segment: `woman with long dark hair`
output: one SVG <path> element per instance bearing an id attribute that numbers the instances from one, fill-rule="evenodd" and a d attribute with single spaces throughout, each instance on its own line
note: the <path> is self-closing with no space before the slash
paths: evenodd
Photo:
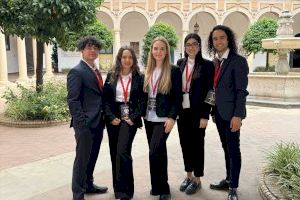
<path id="1" fill-rule="evenodd" d="M 186 177 L 180 186 L 180 191 L 184 192 L 187 194 L 195 194 L 201 187 L 201 182 L 200 177 L 204 175 L 204 143 L 205 131 L 208 121 L 211 108 L 211 105 L 204 102 L 207 95 L 208 91 L 212 89 L 213 85 L 214 67 L 212 62 L 202 58 L 201 45 L 201 39 L 199 35 L 194 33 L 189 33 L 184 40 L 185 50 L 184 52 L 185 58 L 177 60 L 177 64 L 181 70 L 182 74 L 182 95 L 183 97 L 182 108 L 179 114 L 179 118 L 177 122 L 180 141 L 186 174 Z"/>
<path id="2" fill-rule="evenodd" d="M 138 128 L 142 127 L 141 114 L 141 98 L 143 91 L 143 78 L 139 71 L 139 69 L 136 56 L 133 50 L 129 47 L 121 47 L 118 52 L 114 67 L 110 73 L 108 73 L 104 87 L 104 91 L 106 122 L 107 129 L 109 140 L 110 151 L 112 166 L 113 182 L 113 186 L 116 198 L 124 200 L 132 198 L 134 193 L 134 183 L 131 152 L 132 143 Z"/>

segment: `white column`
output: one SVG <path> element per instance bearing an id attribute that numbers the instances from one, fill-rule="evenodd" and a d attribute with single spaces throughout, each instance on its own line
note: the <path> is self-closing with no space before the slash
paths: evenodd
<path id="1" fill-rule="evenodd" d="M 120 47 L 121 46 L 120 41 L 120 29 L 115 29 L 114 32 L 114 42 L 113 55 L 113 59 L 115 59 L 115 57 L 116 57 Z"/>
<path id="2" fill-rule="evenodd" d="M 254 64 L 253 66 L 254 58 L 254 53 L 252 53 L 248 56 L 247 61 L 249 67 L 249 71 L 252 72 L 254 71 Z"/>
<path id="3" fill-rule="evenodd" d="M 8 79 L 7 64 L 6 48 L 5 41 L 5 36 L 0 30 L 0 85 L 6 85 L 8 83 Z"/>
<path id="4" fill-rule="evenodd" d="M 185 48 L 184 44 L 184 40 L 188 33 L 188 30 L 182 30 L 182 50 L 181 51 L 182 55 L 181 55 L 183 59 L 184 55 Z"/>
<path id="5" fill-rule="evenodd" d="M 17 46 L 18 58 L 19 72 L 19 76 L 18 81 L 27 81 L 27 67 L 26 56 L 25 39 L 21 39 L 20 37 L 17 37 Z"/>
<path id="6" fill-rule="evenodd" d="M 34 78 L 36 76 L 36 72 L 37 58 L 37 45 L 36 47 L 37 43 L 35 38 L 32 38 L 32 43 L 33 57 L 34 72 Z"/>
<path id="7" fill-rule="evenodd" d="M 44 46 L 45 56 L 45 61 L 46 71 L 45 75 L 46 77 L 50 77 L 53 76 L 52 69 L 51 53 L 51 46 L 49 43 L 48 46 L 45 42 Z"/>

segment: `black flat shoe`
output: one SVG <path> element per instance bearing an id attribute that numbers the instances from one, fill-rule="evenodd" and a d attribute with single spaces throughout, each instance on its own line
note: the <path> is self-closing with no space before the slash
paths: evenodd
<path id="1" fill-rule="evenodd" d="M 87 188 L 86 189 L 85 193 L 88 194 L 92 194 L 99 193 L 97 194 L 106 193 L 108 189 L 109 188 L 105 187 L 98 186 L 94 184 L 93 185 Z"/>
<path id="2" fill-rule="evenodd" d="M 191 182 L 188 186 L 185 191 L 185 193 L 189 195 L 194 194 L 201 188 L 201 182 L 197 183 L 193 182 Z"/>
<path id="3" fill-rule="evenodd" d="M 184 192 L 191 182 L 191 179 L 187 178 L 185 178 L 185 179 L 181 184 L 179 190 L 183 192 Z"/>
<path id="4" fill-rule="evenodd" d="M 238 200 L 238 196 L 236 190 L 237 189 L 229 189 L 228 196 L 227 200 Z"/>
<path id="5" fill-rule="evenodd" d="M 169 194 L 162 194 L 161 196 L 160 194 L 159 200 L 171 200 L 171 195 Z"/>
<path id="6" fill-rule="evenodd" d="M 229 182 L 226 180 L 224 179 L 222 180 L 218 183 L 214 183 L 210 184 L 210 189 L 219 190 L 228 190 L 229 188 Z"/>

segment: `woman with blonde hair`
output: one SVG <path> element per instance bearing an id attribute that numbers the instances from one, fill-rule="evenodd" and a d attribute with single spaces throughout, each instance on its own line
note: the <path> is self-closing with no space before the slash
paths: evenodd
<path id="1" fill-rule="evenodd" d="M 149 156 L 151 180 L 151 195 L 160 195 L 159 200 L 167 200 L 171 199 L 170 190 L 168 182 L 167 163 L 168 160 L 167 155 L 166 141 L 175 123 L 182 102 L 181 87 L 182 83 L 181 76 L 181 72 L 179 68 L 171 64 L 170 59 L 170 48 L 166 39 L 160 36 L 154 39 L 152 42 L 148 56 L 148 60 L 146 68 L 143 90 L 144 90 L 144 105 L 142 110 L 148 143 L 150 151 L 149 152 Z"/>

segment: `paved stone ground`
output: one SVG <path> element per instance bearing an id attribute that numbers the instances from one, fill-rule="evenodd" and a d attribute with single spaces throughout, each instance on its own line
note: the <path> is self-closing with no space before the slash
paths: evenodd
<path id="1" fill-rule="evenodd" d="M 72 130 L 66 125 L 46 128 L 25 129 L 0 126 L 0 200 L 66 200 L 71 199 L 71 192 L 70 185 L 75 143 Z M 265 153 L 273 145 L 281 141 L 290 142 L 300 142 L 300 109 L 285 109 L 248 106 L 248 116 L 243 124 L 241 136 L 242 166 L 239 194 L 241 200 L 255 200 L 260 199 L 257 189 L 260 171 L 265 161 Z M 179 185 L 186 175 L 183 169 L 183 161 L 176 128 L 172 131 L 168 140 L 169 174 L 169 182 L 173 199 L 178 200 L 192 199 L 209 200 L 221 200 L 226 199 L 226 192 L 213 191 L 208 188 L 210 182 L 224 178 L 225 170 L 224 158 L 218 135 L 214 124 L 210 122 L 206 134 L 205 175 L 202 180 L 203 187 L 196 195 L 188 196 L 178 190 Z M 148 147 L 144 130 L 140 130 L 137 134 L 133 144 L 134 173 L 135 177 L 135 191 L 134 200 L 153 200 L 158 198 L 149 195 L 150 185 L 148 158 Z M 107 185 L 109 189 L 108 193 L 100 195 L 92 195 L 86 196 L 86 200 L 105 200 L 114 199 L 111 180 L 111 168 L 107 137 L 105 133 L 95 173 L 95 183 L 102 185 Z"/>

